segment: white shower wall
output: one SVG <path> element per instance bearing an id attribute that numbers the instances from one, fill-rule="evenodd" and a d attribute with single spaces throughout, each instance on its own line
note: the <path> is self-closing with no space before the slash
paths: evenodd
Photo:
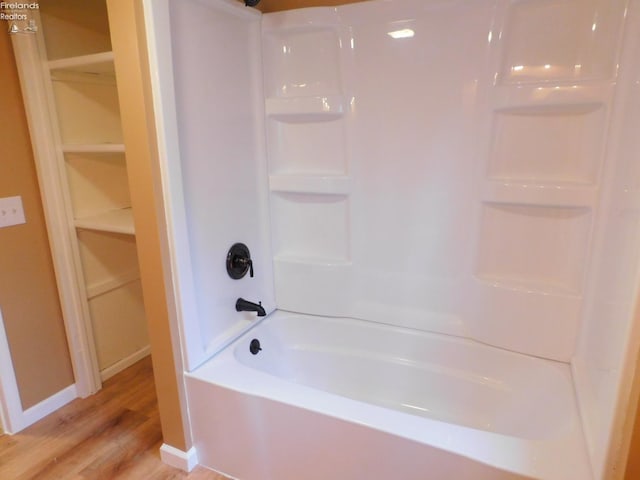
<path id="1" fill-rule="evenodd" d="M 638 133 L 640 117 L 640 2 L 631 1 L 627 10 L 626 27 L 616 95 L 603 174 L 601 205 L 597 214 L 590 270 L 578 343 L 572 365 L 583 420 L 585 435 L 596 472 L 604 475 L 606 464 L 615 464 L 617 451 L 622 448 L 620 432 L 629 419 L 619 413 L 629 411 L 628 398 L 640 344 L 640 318 L 635 318 L 640 281 L 640 140 Z M 617 465 L 618 469 L 624 470 L 624 465 Z"/>
<path id="2" fill-rule="evenodd" d="M 254 324 L 256 317 L 255 312 L 237 312 L 234 305 L 239 297 L 262 303 L 267 313 L 275 309 L 269 228 L 268 195 L 264 132 L 264 112 L 262 88 L 260 13 L 250 8 L 242 8 L 232 0 L 155 0 L 147 8 L 154 71 L 155 107 L 161 133 L 159 143 L 168 228 L 170 232 L 171 271 L 175 288 L 177 319 L 185 368 L 190 372 Z M 228 249 L 237 242 L 245 243 L 250 249 L 255 275 L 236 280 L 229 277 L 225 268 Z"/>
<path id="3" fill-rule="evenodd" d="M 630 381 L 623 376 L 636 356 L 638 329 L 632 324 L 640 261 L 640 146 L 637 133 L 640 116 L 640 2 L 595 0 L 467 1 L 368 2 L 331 9 L 310 9 L 263 16 L 263 46 L 276 300 L 279 308 L 306 313 L 346 316 L 473 338 L 502 348 L 571 363 L 596 479 L 604 477 L 615 459 L 622 426 L 616 412 L 625 411 Z"/>
<path id="4" fill-rule="evenodd" d="M 488 50 L 486 36 L 492 20 L 492 4 L 469 6 L 468 17 L 444 4 L 427 9 L 399 1 L 393 5 L 378 3 L 328 10 L 319 18 L 317 9 L 265 16 L 263 21 L 269 152 L 277 300 L 281 308 L 325 314 L 351 316 L 465 335 L 458 291 L 471 264 L 471 244 L 467 243 L 473 229 L 473 168 L 468 168 L 477 138 L 475 125 L 478 73 L 485 69 Z M 307 110 L 317 109 L 317 116 L 279 113 L 287 105 L 305 100 Z M 468 52 L 468 60 L 442 68 L 437 66 L 457 50 Z M 412 28 L 417 37 L 393 40 L 387 33 Z M 435 7 L 439 15 L 425 14 Z M 308 63 L 317 63 L 314 69 L 304 68 Z"/>
<path id="5" fill-rule="evenodd" d="M 312 9 L 265 15 L 263 22 L 267 133 L 277 305 L 281 308 L 310 313 L 348 316 L 469 337 L 516 351 L 564 361 L 572 358 L 580 322 L 595 212 L 599 208 L 603 161 L 625 5 L 624 1 L 410 1 L 368 2 L 327 10 Z"/>

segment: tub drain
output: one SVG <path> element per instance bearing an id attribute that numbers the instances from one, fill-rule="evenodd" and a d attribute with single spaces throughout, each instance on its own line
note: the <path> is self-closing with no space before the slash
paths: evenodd
<path id="1" fill-rule="evenodd" d="M 250 346 L 249 349 L 251 353 L 251 354 L 255 355 L 259 353 L 262 350 L 260 342 L 258 339 L 254 339 L 250 342 Z"/>

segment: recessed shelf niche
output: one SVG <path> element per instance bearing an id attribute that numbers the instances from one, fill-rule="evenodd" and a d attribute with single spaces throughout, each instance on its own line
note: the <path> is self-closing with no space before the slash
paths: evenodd
<path id="1" fill-rule="evenodd" d="M 345 175 L 347 171 L 347 162 L 345 124 L 341 121 L 310 123 L 285 123 L 268 118 L 267 128 L 270 168 L 271 174 L 326 175 Z"/>
<path id="2" fill-rule="evenodd" d="M 321 263 L 328 262 L 341 262 L 349 259 L 349 208 L 348 197 L 339 195 L 304 194 L 292 193 L 273 193 L 272 199 L 274 251 L 276 255 L 291 258 L 301 258 L 321 260 Z"/>
<path id="3" fill-rule="evenodd" d="M 571 0 L 560 2 L 517 1 L 510 4 L 504 43 L 505 48 L 500 77 L 503 83 L 515 84 L 519 83 L 600 80 L 612 78 L 615 74 L 616 58 L 610 52 L 614 51 L 620 35 L 623 16 L 619 8 L 611 8 L 609 0 Z"/>
<path id="4" fill-rule="evenodd" d="M 126 160 L 123 153 L 65 153 L 65 163 L 70 194 L 75 218 L 85 217 L 102 212 L 130 207 L 131 203 L 127 179 Z"/>
<path id="5" fill-rule="evenodd" d="M 605 119 L 605 108 L 600 104 L 554 105 L 513 107 L 497 110 L 494 114 L 493 141 L 490 155 L 488 176 L 492 179 L 513 180 L 542 183 L 561 183 L 592 184 L 596 182 L 602 156 L 601 140 Z"/>
<path id="6" fill-rule="evenodd" d="M 585 260 L 588 248 L 591 219 L 591 211 L 587 208 L 547 207 L 523 205 L 506 205 L 494 203 L 483 204 L 483 210 L 477 266 L 477 275 L 484 280 L 515 288 L 542 292 L 579 293 L 582 289 Z"/>
<path id="7" fill-rule="evenodd" d="M 79 56 L 112 50 L 106 3 L 102 1 L 95 1 L 87 2 L 76 0 L 56 0 L 52 2 L 41 3 L 39 11 L 43 27 L 42 32 L 46 46 L 48 59 L 52 60 Z"/>
<path id="8" fill-rule="evenodd" d="M 263 51 L 266 58 L 265 64 L 270 65 L 265 71 L 265 93 L 267 97 L 304 97 L 321 96 L 341 94 L 340 41 L 338 32 L 330 27 L 305 26 L 301 28 L 268 33 L 264 36 Z"/>
<path id="9" fill-rule="evenodd" d="M 70 80 L 53 80 L 53 88 L 56 101 L 62 140 L 63 144 L 123 144 L 123 139 L 120 118 L 117 89 L 115 84 L 107 83 L 88 82 L 76 79 Z"/>

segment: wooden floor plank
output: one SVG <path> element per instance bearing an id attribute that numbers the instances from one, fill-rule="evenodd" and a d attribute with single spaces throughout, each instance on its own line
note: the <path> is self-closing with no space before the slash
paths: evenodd
<path id="1" fill-rule="evenodd" d="M 23 480 L 134 480 L 143 479 L 166 480 L 229 480 L 224 476 L 200 467 L 189 474 L 161 463 L 159 454 L 162 438 L 151 361 L 147 357 L 105 382 L 101 391 L 87 399 L 77 399 L 16 435 L 5 435 L 0 437 L 0 479 Z"/>
<path id="2" fill-rule="evenodd" d="M 133 442 L 130 437 L 130 432 L 148 419 L 130 410 L 123 410 L 113 418 L 106 419 L 105 424 L 87 439 L 44 464 L 37 465 L 26 472 L 26 477 L 43 479 L 44 480 L 61 478 L 66 475 L 84 474 L 85 470 L 93 465 L 102 463 L 105 459 L 113 462 L 122 448 L 120 443 L 126 443 L 129 447 L 134 447 Z"/>

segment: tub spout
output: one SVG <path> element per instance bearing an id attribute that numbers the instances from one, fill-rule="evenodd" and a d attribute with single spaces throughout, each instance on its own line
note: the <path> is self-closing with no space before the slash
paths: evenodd
<path id="1" fill-rule="evenodd" d="M 250 311 L 257 312 L 257 316 L 261 317 L 266 315 L 266 313 L 260 302 L 257 304 L 246 300 L 242 298 L 238 298 L 236 302 L 236 311 L 240 312 L 243 311 Z"/>

